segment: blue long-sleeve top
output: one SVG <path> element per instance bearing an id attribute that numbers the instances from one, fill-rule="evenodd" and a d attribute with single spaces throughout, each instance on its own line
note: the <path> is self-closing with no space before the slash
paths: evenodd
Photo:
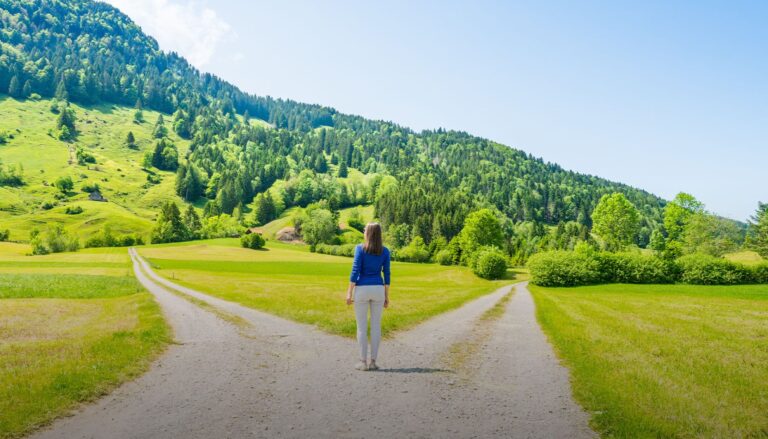
<path id="1" fill-rule="evenodd" d="M 352 270 L 350 278 L 350 282 L 360 285 L 390 285 L 390 251 L 385 247 L 383 247 L 381 255 L 370 254 L 364 251 L 362 244 L 358 244 L 355 248 Z"/>

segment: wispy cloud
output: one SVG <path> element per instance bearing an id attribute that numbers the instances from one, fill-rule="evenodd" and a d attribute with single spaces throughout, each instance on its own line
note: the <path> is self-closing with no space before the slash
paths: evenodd
<path id="1" fill-rule="evenodd" d="M 216 11 L 197 1 L 191 0 L 103 0 L 119 9 L 133 19 L 148 34 L 155 37 L 163 50 L 177 52 L 188 59 L 190 63 L 199 68 L 205 66 L 211 59 L 220 43 L 224 42 L 233 37 L 230 25 L 217 15 Z"/>

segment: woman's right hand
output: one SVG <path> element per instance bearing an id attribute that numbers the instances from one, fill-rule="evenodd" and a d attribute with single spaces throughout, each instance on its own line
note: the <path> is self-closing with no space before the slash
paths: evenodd
<path id="1" fill-rule="evenodd" d="M 352 297 L 348 295 L 346 298 L 346 303 L 347 305 L 351 305 L 353 302 L 353 301 Z"/>

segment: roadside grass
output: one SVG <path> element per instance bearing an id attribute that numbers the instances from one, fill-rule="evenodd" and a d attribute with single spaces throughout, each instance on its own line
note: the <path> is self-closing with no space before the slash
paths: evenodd
<path id="1" fill-rule="evenodd" d="M 748 265 L 755 265 L 760 263 L 764 260 L 757 252 L 751 251 L 742 251 L 740 252 L 732 253 L 724 255 L 725 258 L 730 260 L 734 262 L 739 262 Z"/>
<path id="2" fill-rule="evenodd" d="M 593 426 L 604 436 L 625 438 L 656 437 L 767 437 L 768 431 L 768 286 L 623 285 L 613 284 L 573 288 L 554 288 L 530 287 L 537 306 L 537 317 L 562 360 L 571 370 L 575 397 L 592 415 Z"/>
<path id="3" fill-rule="evenodd" d="M 5 270 L 21 272 L 0 272 L 0 438 L 20 437 L 66 413 L 82 402 L 92 400 L 107 393 L 116 386 L 141 374 L 171 339 L 170 331 L 151 295 L 143 290 L 133 276 L 127 276 L 127 253 L 125 249 L 96 249 L 92 251 L 41 256 L 23 256 L 26 246 L 4 243 L 0 248 L 0 264 Z M 90 263 L 119 267 L 106 268 L 122 275 L 93 275 Z M 40 261 L 37 274 L 22 271 L 35 268 L 35 261 Z"/>
<path id="4" fill-rule="evenodd" d="M 143 292 L 143 289 L 134 277 L 126 277 L 95 275 L 67 274 L 58 275 L 50 274 L 24 274 L 0 273 L 0 299 L 35 298 L 60 298 L 64 299 L 85 298 L 111 298 Z"/>
<path id="5" fill-rule="evenodd" d="M 182 285 L 225 299 L 300 322 L 313 324 L 328 332 L 350 337 L 355 335 L 355 323 L 351 308 L 343 303 L 352 261 L 348 258 L 310 253 L 300 247 L 268 241 L 266 249 L 259 251 L 201 243 L 197 245 L 139 248 L 139 252 L 146 257 L 157 273 Z M 430 317 L 455 308 L 474 298 L 493 291 L 509 281 L 489 281 L 478 278 L 464 267 L 446 267 L 433 264 L 416 264 L 392 262 L 391 306 L 385 311 L 382 327 L 383 334 L 388 335 L 397 330 L 404 329 Z"/>

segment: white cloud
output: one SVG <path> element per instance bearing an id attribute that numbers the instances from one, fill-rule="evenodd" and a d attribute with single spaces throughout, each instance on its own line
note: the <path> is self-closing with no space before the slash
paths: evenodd
<path id="1" fill-rule="evenodd" d="M 180 0 L 102 0 L 121 10 L 142 27 L 143 31 L 156 39 L 163 50 L 176 52 L 188 59 L 190 63 L 199 68 L 207 64 L 215 52 L 219 44 L 233 37 L 230 25 L 218 16 L 216 11 L 196 1 Z"/>

